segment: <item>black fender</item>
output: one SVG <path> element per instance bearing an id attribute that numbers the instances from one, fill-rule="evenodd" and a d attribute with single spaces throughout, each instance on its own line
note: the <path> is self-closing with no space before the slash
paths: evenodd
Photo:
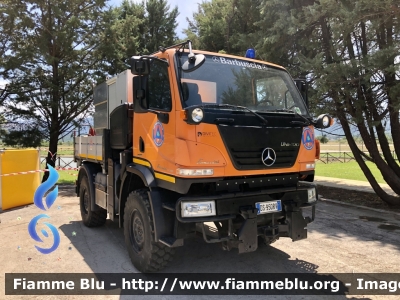
<path id="1" fill-rule="evenodd" d="M 133 164 L 128 164 L 126 167 L 126 171 L 137 175 L 141 178 L 146 187 L 147 187 L 151 190 L 153 188 L 157 187 L 156 181 L 152 171 L 147 167 L 141 165 L 137 165 L 132 163 Z"/>
<path id="2" fill-rule="evenodd" d="M 123 175 L 121 179 L 121 183 L 120 187 L 118 200 L 119 214 L 120 218 L 119 219 L 119 226 L 122 227 L 123 212 L 126 198 L 131 191 L 140 188 L 147 187 L 151 190 L 156 188 L 157 184 L 155 178 L 151 169 L 145 166 L 132 163 L 125 166 L 127 167 L 122 171 Z M 130 174 L 133 174 L 141 179 L 140 182 L 126 182 L 131 178 Z M 132 187 L 127 189 L 125 184 L 132 185 Z"/>
<path id="3" fill-rule="evenodd" d="M 132 164 L 127 165 L 121 181 L 121 187 L 119 195 L 119 226 L 122 227 L 123 212 L 125 204 L 125 200 L 129 193 L 133 190 L 146 187 L 149 189 L 148 194 L 153 217 L 153 221 L 155 238 L 155 242 L 159 242 L 162 237 L 174 237 L 175 219 L 175 212 L 163 208 L 163 199 L 173 199 L 174 195 L 174 192 L 158 188 L 156 180 L 152 170 L 148 167 L 132 163 Z M 184 241 L 180 240 L 176 244 L 174 241 L 174 246 L 169 246 L 171 247 L 182 246 Z M 127 182 L 129 181 L 133 173 L 136 179 L 131 182 Z M 128 189 L 125 185 L 129 185 Z M 142 180 L 138 180 L 139 177 Z"/>
<path id="4" fill-rule="evenodd" d="M 97 164 L 92 163 L 88 162 L 84 162 L 81 166 L 78 175 L 78 181 L 76 191 L 79 198 L 80 181 L 85 172 L 88 179 L 90 193 L 91 199 L 91 211 L 95 211 L 99 209 L 95 203 L 95 193 L 94 180 L 96 173 L 101 172 L 101 167 Z"/>

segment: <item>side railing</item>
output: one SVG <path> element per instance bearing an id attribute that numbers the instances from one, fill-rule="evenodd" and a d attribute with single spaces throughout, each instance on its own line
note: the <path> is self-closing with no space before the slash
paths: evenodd
<path id="1" fill-rule="evenodd" d="M 345 152 L 329 151 L 325 151 L 320 153 L 320 157 L 317 161 L 321 162 L 325 164 L 338 162 L 339 163 L 344 163 L 352 161 L 355 161 L 355 158 L 352 152 Z M 396 151 L 392 151 L 392 155 L 394 159 L 398 161 L 398 158 L 395 152 Z M 368 155 L 370 154 L 367 152 L 363 152 Z M 383 155 L 381 152 L 381 156 L 383 157 Z"/>
<path id="2" fill-rule="evenodd" d="M 55 167 L 60 168 L 65 168 L 69 167 L 74 168 L 76 167 L 76 163 L 74 161 L 74 157 L 62 156 L 64 157 L 57 157 L 55 161 Z M 45 164 L 46 162 L 46 157 L 41 157 L 40 160 L 41 164 Z"/>

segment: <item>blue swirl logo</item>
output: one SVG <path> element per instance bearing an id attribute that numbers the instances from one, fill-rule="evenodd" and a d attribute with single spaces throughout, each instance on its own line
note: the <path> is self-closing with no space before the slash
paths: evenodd
<path id="1" fill-rule="evenodd" d="M 49 165 L 48 164 L 49 174 L 50 172 L 48 179 L 37 188 L 34 195 L 34 204 L 40 209 L 46 211 L 46 208 L 44 207 L 43 198 L 46 193 L 47 192 L 56 184 L 59 178 L 59 176 L 57 172 L 54 168 Z M 47 208 L 48 210 L 52 206 L 56 199 L 58 195 L 58 186 L 56 186 L 53 190 L 46 195 L 46 202 Z"/>
<path id="2" fill-rule="evenodd" d="M 35 192 L 34 197 L 34 204 L 40 209 L 45 211 L 50 209 L 54 203 L 58 195 L 58 185 L 53 190 L 49 191 L 57 182 L 59 178 L 57 171 L 49 165 L 47 165 L 49 170 L 49 176 L 47 180 L 39 186 Z M 54 239 L 53 244 L 50 248 L 42 248 L 35 245 L 36 249 L 40 252 L 44 254 L 48 254 L 56 250 L 60 243 L 60 236 L 58 231 L 55 226 L 49 223 L 45 222 L 44 224 L 48 227 L 53 235 Z M 45 214 L 40 214 L 32 219 L 28 225 L 28 231 L 30 235 L 34 240 L 43 244 L 43 240 L 39 236 L 36 230 L 37 225 L 39 220 L 43 218 L 51 218 Z M 44 228 L 41 231 L 44 237 L 48 238 L 49 236 L 48 232 Z M 46 206 L 45 208 L 43 198 L 46 194 L 45 201 Z"/>
<path id="3" fill-rule="evenodd" d="M 44 254 L 48 254 L 56 250 L 58 247 L 60 243 L 60 236 L 55 226 L 49 223 L 45 222 L 44 224 L 49 228 L 52 233 L 54 237 L 54 241 L 52 246 L 49 248 L 42 248 L 35 245 L 36 249 L 40 252 Z M 41 218 L 50 218 L 48 215 L 44 214 L 40 214 L 32 219 L 29 224 L 28 227 L 28 231 L 31 236 L 34 240 L 38 242 L 43 243 L 43 241 L 38 235 L 36 231 L 36 227 L 38 222 Z M 42 229 L 41 232 L 46 238 L 49 236 L 47 231 L 44 229 Z"/>

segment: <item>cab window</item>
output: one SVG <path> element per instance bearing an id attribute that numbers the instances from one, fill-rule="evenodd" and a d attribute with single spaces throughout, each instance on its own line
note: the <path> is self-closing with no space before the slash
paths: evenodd
<path id="1" fill-rule="evenodd" d="M 167 111 L 171 111 L 172 107 L 172 101 L 170 85 L 168 73 L 168 68 L 167 64 L 160 62 L 155 60 L 151 65 L 151 71 L 148 77 L 147 99 L 150 110 L 151 109 Z"/>

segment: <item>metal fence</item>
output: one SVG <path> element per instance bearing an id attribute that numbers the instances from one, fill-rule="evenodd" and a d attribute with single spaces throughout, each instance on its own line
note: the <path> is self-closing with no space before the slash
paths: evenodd
<path id="1" fill-rule="evenodd" d="M 74 163 L 74 158 L 72 157 L 57 157 L 55 163 L 55 167 L 60 168 L 76 168 L 77 166 L 75 161 Z M 45 164 L 46 162 L 46 157 L 41 157 L 41 164 Z"/>
<path id="2" fill-rule="evenodd" d="M 356 161 L 352 152 L 342 152 L 332 151 L 330 152 L 321 152 L 320 154 L 320 158 L 317 160 L 325 164 L 330 163 L 336 163 L 334 162 L 340 163 L 344 163 L 352 161 Z M 396 155 L 395 151 L 392 151 L 392 155 L 395 160 L 398 160 L 398 157 Z M 369 156 L 369 152 L 364 152 L 365 154 Z M 380 156 L 383 156 L 382 152 Z M 364 160 L 366 160 L 365 157 Z"/>

